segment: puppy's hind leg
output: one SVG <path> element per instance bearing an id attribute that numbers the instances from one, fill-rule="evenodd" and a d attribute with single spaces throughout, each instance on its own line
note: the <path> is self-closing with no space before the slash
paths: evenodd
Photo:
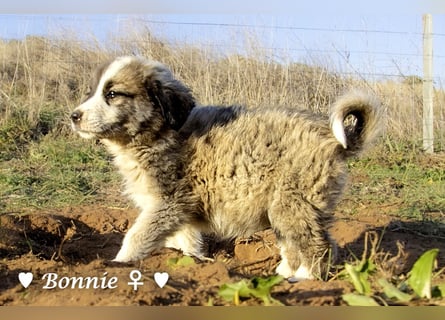
<path id="1" fill-rule="evenodd" d="M 269 213 L 269 218 L 273 229 L 277 237 L 278 243 L 280 247 L 282 260 L 275 271 L 284 277 L 296 280 L 312 279 L 315 277 L 321 277 L 327 271 L 329 251 L 331 245 L 324 221 L 320 217 L 320 213 L 302 198 L 294 195 L 288 196 L 283 192 L 275 201 Z"/>
<path id="2" fill-rule="evenodd" d="M 143 258 L 150 253 L 155 250 L 165 246 L 166 239 L 182 228 L 187 222 L 187 216 L 181 212 L 178 213 L 174 208 L 167 206 L 161 206 L 153 210 L 143 210 L 136 220 L 134 224 L 127 233 L 124 238 L 122 246 L 117 255 L 113 261 L 120 262 L 126 262 L 138 260 Z M 200 246 L 199 241 L 193 245 Z M 189 247 L 194 246 L 189 242 Z"/>

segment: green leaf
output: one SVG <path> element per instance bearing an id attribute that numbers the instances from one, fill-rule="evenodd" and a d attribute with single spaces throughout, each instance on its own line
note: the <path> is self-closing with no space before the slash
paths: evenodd
<path id="1" fill-rule="evenodd" d="M 376 270 L 376 266 L 373 262 L 368 259 L 364 260 L 357 266 L 357 269 L 359 272 L 369 274 Z"/>
<path id="2" fill-rule="evenodd" d="M 414 291 L 419 297 L 424 298 L 425 297 L 429 299 L 432 297 L 432 290 L 431 285 L 432 273 L 436 257 L 440 249 L 432 249 L 427 251 L 414 263 L 413 267 L 409 273 L 409 277 L 407 281 L 408 284 Z"/>
<path id="3" fill-rule="evenodd" d="M 347 263 L 345 263 L 345 269 L 350 277 L 350 279 L 356 290 L 361 294 L 370 294 L 371 292 L 371 287 L 368 281 L 367 280 L 368 274 L 367 270 L 366 272 L 362 272 L 358 269 L 362 269 L 362 266 L 359 266 L 359 268 L 355 267 L 354 266 Z"/>
<path id="4" fill-rule="evenodd" d="M 342 298 L 348 305 L 353 306 L 380 306 L 374 299 L 368 296 L 354 294 L 350 293 L 352 294 L 346 294 L 342 295 Z"/>
<path id="5" fill-rule="evenodd" d="M 228 301 L 233 301 L 235 305 L 239 305 L 239 298 L 248 298 L 253 296 L 262 300 L 265 305 L 270 305 L 274 304 L 277 305 L 282 303 L 272 298 L 270 294 L 272 287 L 283 281 L 283 277 L 277 275 L 265 278 L 255 277 L 250 280 L 246 280 L 244 279 L 238 282 L 230 284 L 224 284 L 219 288 L 218 294 L 224 299 Z"/>
<path id="6" fill-rule="evenodd" d="M 249 292 L 250 290 L 248 286 L 248 281 L 244 279 L 240 281 L 235 283 L 229 284 L 223 284 L 220 288 L 218 292 L 219 295 L 224 299 L 228 301 L 233 301 L 235 305 L 239 305 L 239 298 L 240 296 L 244 297 L 249 296 Z M 241 296 L 240 292 L 242 292 Z"/>
<path id="7" fill-rule="evenodd" d="M 184 267 L 189 266 L 195 264 L 195 262 L 193 258 L 189 256 L 184 256 L 180 258 L 171 258 L 167 260 L 167 265 L 171 267 Z"/>
<path id="8" fill-rule="evenodd" d="M 284 277 L 277 275 L 273 276 L 264 278 L 260 277 L 255 277 L 251 279 L 251 282 L 256 291 L 261 292 L 265 292 L 269 293 L 272 287 L 282 282 Z"/>
<path id="9" fill-rule="evenodd" d="M 384 279 L 379 279 L 378 281 L 379 285 L 381 285 L 383 289 L 384 293 L 388 298 L 393 299 L 393 298 L 401 302 L 407 302 L 411 300 L 412 296 L 399 290 L 395 286 Z"/>

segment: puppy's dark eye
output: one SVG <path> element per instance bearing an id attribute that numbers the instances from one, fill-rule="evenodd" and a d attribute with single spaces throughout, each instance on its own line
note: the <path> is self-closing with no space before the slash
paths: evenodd
<path id="1" fill-rule="evenodd" d="M 106 94 L 105 98 L 108 99 L 114 99 L 117 95 L 115 91 L 110 91 Z"/>

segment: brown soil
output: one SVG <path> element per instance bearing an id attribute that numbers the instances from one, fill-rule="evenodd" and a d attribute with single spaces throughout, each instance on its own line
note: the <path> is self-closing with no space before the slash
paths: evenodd
<path id="1" fill-rule="evenodd" d="M 110 262 L 119 249 L 123 236 L 138 213 L 133 209 L 112 208 L 97 206 L 89 206 L 33 212 L 22 216 L 11 214 L 0 216 L 0 305 L 78 306 L 97 305 L 229 305 L 233 302 L 223 300 L 217 293 L 222 284 L 238 281 L 244 278 L 272 275 L 279 259 L 274 237 L 269 229 L 249 239 L 239 239 L 234 245 L 209 242 L 212 261 L 199 261 L 187 266 L 172 266 L 168 259 L 182 257 L 181 253 L 170 249 L 159 250 L 141 262 L 125 265 L 117 265 Z M 376 258 L 381 272 L 387 272 L 388 277 L 406 274 L 415 260 L 427 249 L 440 248 L 438 264 L 444 267 L 445 242 L 442 237 L 444 233 L 439 224 L 403 221 L 394 219 L 384 211 L 389 208 L 361 208 L 358 213 L 348 216 L 339 212 L 331 231 L 339 246 L 339 263 L 352 260 L 354 256 L 361 258 L 365 247 L 365 238 L 368 238 L 367 249 L 371 252 L 373 235 L 380 241 Z M 327 281 L 315 280 L 292 283 L 285 281 L 273 288 L 272 296 L 285 305 L 344 305 L 341 295 L 353 291 L 352 285 L 347 281 L 334 276 Z M 59 277 L 118 277 L 117 289 L 43 289 L 45 282 L 42 278 L 46 273 L 57 273 Z M 142 271 L 144 284 L 135 291 L 128 285 L 130 272 L 135 269 Z M 168 272 L 170 277 L 166 286 L 160 289 L 153 279 L 154 272 Z M 19 272 L 33 272 L 34 280 L 26 290 L 18 281 Z M 242 305 L 259 305 L 263 302 L 253 298 L 240 301 Z M 414 304 L 432 304 L 440 301 L 418 301 Z"/>

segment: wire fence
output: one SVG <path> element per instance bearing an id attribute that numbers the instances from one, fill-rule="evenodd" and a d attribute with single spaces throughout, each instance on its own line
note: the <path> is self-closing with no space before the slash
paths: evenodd
<path id="1" fill-rule="evenodd" d="M 332 67 L 342 74 L 347 75 L 358 74 L 362 77 L 373 79 L 408 77 L 414 75 L 422 76 L 422 40 L 423 34 L 421 28 L 416 32 L 399 31 L 372 29 L 326 28 L 233 23 L 183 22 L 152 20 L 154 19 L 140 19 L 131 21 L 135 24 L 148 25 L 159 34 L 162 34 L 173 43 L 182 43 L 186 41 L 200 44 L 201 46 L 227 53 L 245 53 L 249 48 L 249 37 L 256 36 L 255 45 L 259 45 L 263 51 L 270 53 L 270 58 L 285 62 L 300 60 L 318 63 L 330 63 L 334 62 Z M 436 50 L 434 54 L 435 65 L 438 66 L 434 79 L 437 86 L 442 87 L 445 70 L 445 51 Z M 433 34 L 436 43 L 440 44 L 445 41 L 445 34 L 437 32 Z M 439 49 L 445 48 L 442 44 Z M 125 25 L 125 19 L 121 22 Z"/>
<path id="2" fill-rule="evenodd" d="M 64 32 L 77 32 L 79 41 L 91 41 L 108 42 L 117 40 L 123 43 L 125 34 L 143 29 L 151 31 L 172 46 L 188 44 L 223 54 L 249 54 L 250 46 L 255 45 L 255 50 L 261 49 L 269 54 L 269 58 L 282 62 L 299 61 L 329 64 L 336 71 L 347 76 L 356 74 L 369 79 L 396 78 L 422 75 L 422 29 L 415 32 L 359 28 L 328 28 L 289 26 L 245 23 L 187 22 L 151 19 L 137 16 L 76 16 L 6 15 L 0 15 L 4 25 L 0 27 L 0 35 L 3 39 L 22 38 L 31 35 L 52 35 L 63 36 Z M 442 88 L 445 71 L 445 46 L 435 46 L 434 61 L 437 70 L 434 77 L 436 86 Z M 433 35 L 435 44 L 445 43 L 445 33 L 435 32 Z"/>

